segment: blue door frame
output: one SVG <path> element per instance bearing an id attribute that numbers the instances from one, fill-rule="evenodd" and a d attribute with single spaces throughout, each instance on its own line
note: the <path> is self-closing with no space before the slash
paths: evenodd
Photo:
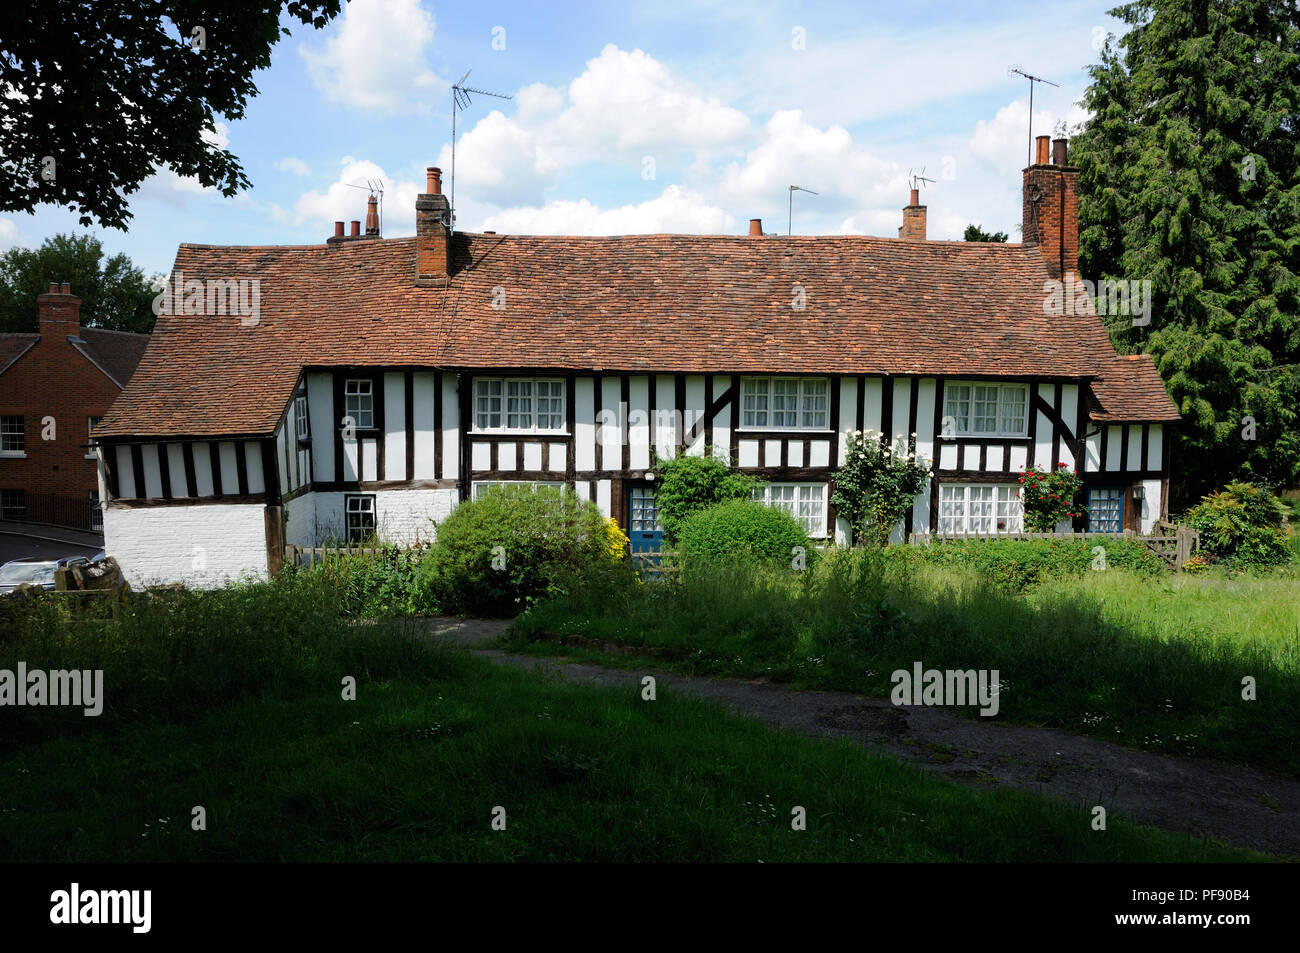
<path id="1" fill-rule="evenodd" d="M 647 483 L 631 484 L 627 491 L 628 536 L 631 553 L 660 552 L 663 548 L 663 533 L 655 503 L 653 484 Z"/>

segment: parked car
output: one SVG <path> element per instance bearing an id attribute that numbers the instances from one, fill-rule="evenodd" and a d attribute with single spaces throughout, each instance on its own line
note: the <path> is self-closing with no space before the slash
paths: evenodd
<path id="1" fill-rule="evenodd" d="M 91 556 L 70 556 L 52 560 L 29 557 L 9 561 L 0 567 L 0 595 L 8 594 L 22 585 L 35 585 L 47 590 L 55 589 L 55 570 L 76 565 L 86 565 L 104 557 L 102 552 Z"/>

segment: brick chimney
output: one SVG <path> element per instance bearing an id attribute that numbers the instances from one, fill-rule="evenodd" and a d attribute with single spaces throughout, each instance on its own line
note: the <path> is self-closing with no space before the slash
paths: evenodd
<path id="1" fill-rule="evenodd" d="M 1067 165 L 1067 139 L 1059 138 L 1051 142 L 1049 150 L 1049 136 L 1040 136 L 1036 138 L 1035 163 L 1023 169 L 1022 240 L 1026 246 L 1035 246 L 1041 255 L 1052 278 L 1059 279 L 1066 273 L 1078 272 L 1078 224 L 1079 168 Z"/>
<path id="2" fill-rule="evenodd" d="M 371 195 L 368 200 L 367 214 L 365 221 L 365 235 L 368 237 L 378 237 L 380 233 L 379 226 L 379 220 L 376 196 Z"/>
<path id="3" fill-rule="evenodd" d="M 71 294 L 69 284 L 65 282 L 60 285 L 51 282 L 49 292 L 38 296 L 39 328 L 42 337 L 48 336 L 53 340 L 61 342 L 68 337 L 79 337 L 81 299 Z"/>
<path id="4" fill-rule="evenodd" d="M 450 273 L 450 233 L 451 215 L 449 203 L 441 188 L 441 170 L 431 166 L 427 171 L 427 191 L 416 198 L 416 280 L 447 278 Z"/>
<path id="5" fill-rule="evenodd" d="M 926 224 L 927 208 L 919 203 L 919 189 L 913 188 L 910 193 L 910 205 L 903 208 L 903 223 L 899 230 L 899 237 L 905 239 L 926 240 Z"/>

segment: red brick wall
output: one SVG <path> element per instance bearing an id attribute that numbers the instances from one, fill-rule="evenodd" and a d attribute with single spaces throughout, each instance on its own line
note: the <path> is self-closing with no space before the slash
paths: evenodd
<path id="1" fill-rule="evenodd" d="M 86 500 L 90 491 L 98 488 L 96 462 L 88 459 L 88 416 L 105 416 L 120 389 L 66 339 L 78 329 L 80 300 L 71 294 L 40 295 L 41 319 L 39 341 L 0 376 L 0 415 L 21 415 L 24 419 L 26 459 L 0 457 L 0 489 L 23 489 L 29 495 L 50 493 Z M 54 417 L 54 440 L 42 440 L 43 417 Z"/>

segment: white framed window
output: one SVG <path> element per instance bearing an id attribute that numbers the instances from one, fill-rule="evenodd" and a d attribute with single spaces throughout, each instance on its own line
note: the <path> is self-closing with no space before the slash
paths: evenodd
<path id="1" fill-rule="evenodd" d="M 1 415 L 0 420 L 0 453 L 24 454 L 25 449 L 24 417 L 20 415 Z"/>
<path id="2" fill-rule="evenodd" d="M 297 440 L 307 440 L 310 434 L 307 410 L 307 398 L 305 394 L 295 397 L 294 403 L 295 435 Z"/>
<path id="3" fill-rule="evenodd" d="M 88 437 L 93 434 L 93 430 L 102 420 L 103 416 L 88 416 Z M 86 459 L 90 460 L 97 459 L 97 455 L 93 446 L 88 445 L 86 454 L 84 455 Z"/>
<path id="4" fill-rule="evenodd" d="M 952 418 L 956 435 L 1025 437 L 1027 433 L 1029 391 L 1028 385 L 968 382 L 946 382 L 944 386 L 944 416 Z"/>
<path id="5" fill-rule="evenodd" d="M 477 500 L 481 499 L 491 490 L 508 486 L 526 486 L 533 490 L 540 488 L 562 488 L 566 485 L 562 482 L 534 481 L 484 481 L 472 483 L 472 499 Z"/>
<path id="6" fill-rule="evenodd" d="M 360 544 L 370 539 L 375 534 L 375 495 L 344 495 L 347 545 Z"/>
<path id="7" fill-rule="evenodd" d="M 565 427 L 564 381 L 560 380 L 523 378 L 476 378 L 474 385 L 475 432 L 563 432 Z"/>
<path id="8" fill-rule="evenodd" d="M 799 484 L 795 483 L 771 483 L 755 489 L 752 497 L 754 501 L 786 511 L 801 524 L 810 537 L 821 538 L 826 537 L 826 507 L 827 485 L 822 483 Z"/>
<path id="9" fill-rule="evenodd" d="M 829 380 L 824 378 L 760 377 L 744 377 L 741 383 L 741 429 L 829 430 Z"/>
<path id="10" fill-rule="evenodd" d="M 374 406 L 373 383 L 372 379 L 346 379 L 345 384 L 345 415 L 351 419 L 355 429 L 360 430 L 374 429 Z"/>
<path id="11" fill-rule="evenodd" d="M 996 535 L 1022 532 L 1023 527 L 1023 509 L 1018 486 L 1007 484 L 965 484 L 947 483 L 939 486 L 939 510 L 938 529 L 940 533 L 963 535 Z"/>

